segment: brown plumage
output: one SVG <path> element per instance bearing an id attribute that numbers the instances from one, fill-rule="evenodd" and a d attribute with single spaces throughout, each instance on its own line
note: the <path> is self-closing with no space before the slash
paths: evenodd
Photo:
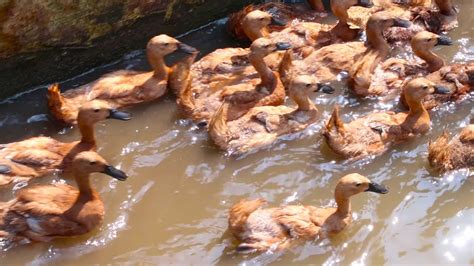
<path id="1" fill-rule="evenodd" d="M 418 78 L 410 81 L 406 84 L 404 89 L 409 105 L 409 112 L 402 112 L 398 113 L 390 112 L 382 112 L 372 113 L 366 116 L 361 117 L 347 124 L 342 123 L 339 113 L 339 108 L 336 107 L 331 117 L 323 130 L 323 134 L 330 148 L 335 152 L 345 158 L 349 158 L 355 160 L 374 155 L 378 155 L 384 152 L 390 148 L 395 144 L 425 133 L 430 129 L 430 118 L 429 114 L 423 106 L 421 102 L 423 98 L 427 95 L 435 93 L 435 91 L 447 93 L 447 89 L 442 87 L 438 87 L 432 82 L 423 78 Z"/>
<path id="2" fill-rule="evenodd" d="M 290 96 L 297 105 L 297 107 L 289 107 L 284 105 L 276 106 L 261 106 L 250 109 L 246 114 L 235 120 L 227 121 L 228 113 L 231 108 L 232 103 L 224 102 L 223 104 L 214 115 L 209 124 L 208 130 L 210 137 L 218 147 L 226 151 L 231 154 L 240 154 L 266 146 L 276 141 L 278 137 L 300 131 L 317 121 L 319 112 L 308 96 L 309 91 L 316 91 L 320 89 L 316 80 L 309 76 L 301 76 L 293 80 L 288 92 Z M 322 89 L 327 93 L 333 93 L 328 87 Z"/>
<path id="3" fill-rule="evenodd" d="M 228 16 L 227 29 L 235 38 L 243 40 L 248 39 L 248 37 L 245 31 L 243 23 L 247 15 L 251 12 L 257 10 L 270 13 L 274 20 L 285 22 L 288 22 L 294 19 L 305 21 L 318 22 L 326 13 L 321 0 L 310 0 L 309 2 L 313 10 L 308 9 L 305 5 L 294 4 L 290 5 L 278 2 L 269 2 L 257 5 L 249 5 L 238 11 Z M 272 25 L 268 22 L 268 32 L 283 30 L 284 26 Z M 252 41 L 255 39 L 249 39 Z"/>
<path id="4" fill-rule="evenodd" d="M 389 53 L 390 48 L 384 39 L 382 34 L 383 30 L 389 27 L 399 25 L 405 25 L 406 21 L 398 19 L 388 16 L 384 13 L 378 13 L 371 16 L 367 33 L 367 42 L 351 42 L 328 45 L 312 53 L 302 60 L 296 60 L 292 62 L 291 75 L 314 75 L 320 82 L 334 80 L 341 71 L 349 71 L 354 68 L 367 70 L 369 73 L 372 66 L 365 66 L 365 64 L 372 64 L 374 60 L 378 60 L 378 58 L 383 58 Z M 359 77 L 358 71 L 353 70 L 355 77 Z M 370 57 L 370 61 L 363 61 L 365 57 Z M 354 78 L 354 81 L 360 83 L 359 78 Z M 282 79 L 287 78 L 282 73 Z M 353 62 L 360 62 L 358 65 Z"/>
<path id="5" fill-rule="evenodd" d="M 181 43 L 177 40 L 166 35 L 159 35 L 151 39 L 147 45 L 147 52 L 148 60 L 154 71 L 146 72 L 140 72 L 128 70 L 120 70 L 105 75 L 93 82 L 71 90 L 61 93 L 57 84 L 50 86 L 48 90 L 48 104 L 50 111 L 55 118 L 69 124 L 73 124 L 77 123 L 76 119 L 79 107 L 85 102 L 90 100 L 99 99 L 107 102 L 112 106 L 116 108 L 133 105 L 154 100 L 164 95 L 168 87 L 168 77 L 171 71 L 166 65 L 164 61 L 164 57 L 169 54 L 179 51 L 192 54 L 196 53 L 196 49 Z"/>
<path id="6" fill-rule="evenodd" d="M 89 232 L 95 228 L 102 222 L 104 215 L 104 205 L 98 194 L 91 186 L 89 179 L 90 173 L 104 173 L 122 181 L 127 178 L 125 173 L 111 166 L 95 152 L 88 151 L 79 153 L 72 162 L 72 166 L 77 188 L 72 186 L 63 184 L 49 185 L 38 185 L 25 188 L 19 191 L 14 199 L 0 204 L 0 239 L 16 243 L 22 240 L 28 240 L 34 242 L 46 242 L 58 237 L 78 236 Z"/>
<path id="7" fill-rule="evenodd" d="M 374 95 L 378 95 L 390 93 L 392 95 L 400 95 L 404 81 L 408 78 L 419 76 L 425 76 L 432 72 L 436 71 L 443 67 L 445 63 L 443 59 L 432 51 L 435 46 L 442 45 L 452 45 L 452 40 L 448 37 L 438 35 L 427 31 L 423 31 L 416 34 L 411 41 L 411 46 L 414 54 L 423 60 L 422 64 L 412 60 L 408 60 L 392 57 L 386 60 L 377 67 L 372 76 L 370 86 L 368 90 L 369 94 Z"/>
<path id="8" fill-rule="evenodd" d="M 184 113 L 195 121 L 208 121 L 221 104 L 225 98 L 234 103 L 231 111 L 229 119 L 233 120 L 242 115 L 254 106 L 275 105 L 279 105 L 283 103 L 285 96 L 285 91 L 277 73 L 272 71 L 265 62 L 264 58 L 269 54 L 278 50 L 284 50 L 291 47 L 285 43 L 277 43 L 265 38 L 261 38 L 253 42 L 250 49 L 250 53 L 247 58 L 252 64 L 252 69 L 246 66 L 239 68 L 237 61 L 237 66 L 232 66 L 232 71 L 223 70 L 211 71 L 211 57 L 204 62 L 198 61 L 192 68 L 193 79 L 192 84 L 182 91 L 177 101 Z M 219 54 L 226 53 L 223 57 L 230 58 L 232 53 L 227 54 L 226 49 L 222 49 Z"/>
<path id="9" fill-rule="evenodd" d="M 94 131 L 94 125 L 99 122 L 109 118 L 124 120 L 130 119 L 130 114 L 114 110 L 105 102 L 95 100 L 84 104 L 79 110 L 78 121 L 78 126 L 81 133 L 81 140 L 68 143 L 64 143 L 48 137 L 35 137 L 13 143 L 3 144 L 0 150 L 0 168 L 4 169 L 3 173 L 0 171 L 0 186 L 45 175 L 58 170 L 69 170 L 72 161 L 78 153 L 84 151 L 95 150 L 96 146 L 96 141 Z"/>
<path id="10" fill-rule="evenodd" d="M 470 168 L 474 167 L 474 124 L 471 124 L 464 128 L 463 128 L 459 134 L 450 140 L 448 132 L 445 129 L 444 133 L 435 140 L 430 142 L 428 148 L 428 159 L 432 167 L 438 171 L 443 172 L 464 168 Z"/>
<path id="11" fill-rule="evenodd" d="M 383 194 L 388 193 L 388 190 L 383 186 L 371 181 L 367 178 L 361 175 L 353 173 L 342 177 L 338 182 L 335 189 L 335 200 L 337 204 L 337 208 L 320 208 L 312 206 L 296 205 L 292 205 L 270 208 L 260 208 L 267 202 L 263 199 L 249 200 L 242 200 L 231 208 L 229 212 L 229 229 L 236 239 L 240 241 L 236 251 L 245 252 L 265 251 L 269 249 L 275 249 L 280 250 L 290 246 L 295 240 L 314 240 L 318 237 L 322 238 L 329 237 L 342 231 L 352 222 L 350 197 L 360 193 L 368 191 Z"/>
<path id="12" fill-rule="evenodd" d="M 438 34 L 451 30 L 457 26 L 457 13 L 452 4 L 452 0 L 435 0 L 438 9 L 432 8 L 430 0 L 422 0 L 420 1 L 392 1 L 397 3 L 395 4 L 389 1 L 382 1 L 379 3 L 375 2 L 375 6 L 369 9 L 356 7 L 349 10 L 349 23 L 354 27 L 358 27 L 365 28 L 367 19 L 370 15 L 381 11 L 388 12 L 397 17 L 408 19 L 413 22 L 411 26 L 406 28 L 390 28 L 385 31 L 384 35 L 389 42 L 410 41 L 413 36 L 419 32 L 424 31 L 429 31 Z"/>

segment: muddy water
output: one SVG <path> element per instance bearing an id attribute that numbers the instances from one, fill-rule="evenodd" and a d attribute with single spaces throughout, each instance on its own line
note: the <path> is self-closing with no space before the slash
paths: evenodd
<path id="1" fill-rule="evenodd" d="M 314 125 L 303 133 L 293 136 L 257 153 L 238 158 L 227 158 L 210 143 L 205 133 L 180 117 L 172 96 L 130 110 L 136 115 L 130 122 L 110 121 L 97 126 L 100 153 L 129 174 L 130 178 L 125 182 L 119 182 L 97 174 L 92 182 L 103 197 L 107 211 L 104 224 L 96 231 L 78 238 L 58 240 L 51 243 L 27 245 L 0 253 L 0 264 L 138 263 L 167 264 L 240 264 L 244 265 L 279 264 L 371 265 L 409 263 L 454 264 L 474 264 L 474 179 L 469 171 L 460 171 L 445 175 L 432 174 L 427 165 L 427 142 L 431 137 L 439 135 L 446 126 L 450 132 L 456 132 L 474 115 L 473 104 L 472 94 L 469 100 L 432 111 L 433 128 L 430 133 L 370 161 L 351 163 L 339 160 L 326 147 L 319 133 L 321 123 Z M 234 253 L 235 242 L 227 231 L 227 211 L 232 204 L 246 197 L 263 197 L 273 205 L 302 203 L 320 206 L 335 205 L 332 195 L 338 177 L 351 172 L 358 172 L 389 186 L 391 191 L 386 196 L 364 193 L 353 198 L 354 222 L 348 229 L 333 239 L 305 243 L 284 253 L 266 253 L 258 255 L 242 255 Z M 68 141 L 78 139 L 78 132 L 57 125 L 48 118 L 45 103 L 45 88 L 40 88 L 7 100 L 0 104 L 0 142 L 4 143 L 42 134 Z M 449 35 L 457 42 L 454 46 L 437 49 L 448 61 L 474 60 L 474 48 L 472 23 L 473 5 L 468 1 L 459 2 L 461 9 L 461 26 Z M 312 95 L 326 119 L 335 103 L 341 104 L 345 120 L 379 109 L 397 107 L 378 104 L 372 100 L 361 101 L 350 97 L 342 86 L 334 96 Z M 180 38 L 185 42 L 199 48 L 204 54 L 218 47 L 234 45 L 225 35 L 222 22 L 217 22 Z M 111 70 L 124 68 L 148 69 L 142 51 L 136 51 L 116 62 L 62 83 L 63 87 L 75 87 L 93 80 Z M 59 176 L 52 176 L 33 183 L 66 182 Z M 12 198 L 11 190 L 5 189 L 0 193 L 0 201 Z M 13 187 L 18 190 L 24 183 Z"/>

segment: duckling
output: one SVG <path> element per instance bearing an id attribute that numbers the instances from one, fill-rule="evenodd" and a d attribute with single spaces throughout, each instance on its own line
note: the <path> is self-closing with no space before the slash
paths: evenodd
<path id="1" fill-rule="evenodd" d="M 428 159 L 432 167 L 438 171 L 443 172 L 464 168 L 470 168 L 474 167 L 474 124 L 471 124 L 462 129 L 458 136 L 449 141 L 449 133 L 445 130 L 443 134 L 434 141 L 429 141 L 428 152 Z"/>
<path id="2" fill-rule="evenodd" d="M 227 29 L 235 38 L 243 40 L 248 38 L 253 41 L 261 37 L 265 37 L 270 32 L 276 30 L 280 30 L 280 27 L 287 25 L 284 21 L 290 21 L 294 19 L 298 19 L 304 21 L 309 21 L 316 22 L 327 15 L 323 4 L 321 0 L 307 0 L 313 10 L 309 10 L 305 5 L 300 5 L 296 4 L 288 5 L 278 2 L 268 2 L 257 5 L 248 5 L 241 10 L 231 14 L 228 16 Z M 249 21 L 247 15 L 254 11 L 258 11 L 264 13 L 271 13 L 271 20 L 267 17 L 259 17 L 258 20 Z M 263 35 L 256 37 L 252 33 L 248 34 L 246 31 L 249 27 L 248 23 L 251 23 L 253 27 L 258 27 Z M 270 21 L 277 27 L 271 27 Z"/>
<path id="3" fill-rule="evenodd" d="M 168 77 L 172 71 L 164 62 L 164 56 L 180 51 L 189 54 L 196 54 L 196 49 L 184 44 L 173 38 L 163 34 L 154 37 L 147 43 L 147 54 L 148 60 L 154 71 L 146 72 L 141 72 L 126 70 L 121 70 L 107 74 L 93 82 L 82 86 L 78 88 L 61 93 L 58 84 L 54 84 L 48 88 L 48 105 L 50 110 L 54 117 L 68 124 L 77 124 L 76 120 L 79 107 L 85 102 L 90 100 L 99 99 L 108 102 L 116 108 L 133 105 L 157 99 L 166 93 L 168 87 L 167 83 Z"/>
<path id="4" fill-rule="evenodd" d="M 93 173 L 103 173 L 123 182 L 127 178 L 126 174 L 110 165 L 96 152 L 86 151 L 77 154 L 72 163 L 77 188 L 66 184 L 40 185 L 24 188 L 17 193 L 15 198 L 7 202 L 0 203 L 0 238 L 15 243 L 25 240 L 36 242 L 48 242 L 55 238 L 76 236 L 85 234 L 93 230 L 104 220 L 104 205 L 98 194 L 90 184 L 89 176 Z"/>
<path id="5" fill-rule="evenodd" d="M 308 54 L 312 51 L 306 50 L 311 46 L 314 48 L 319 48 L 326 45 L 337 42 L 354 40 L 359 35 L 359 30 L 350 29 L 347 23 L 347 10 L 352 6 L 358 5 L 367 7 L 371 5 L 370 0 L 339 0 L 331 2 L 331 8 L 334 14 L 338 19 L 338 23 L 335 25 L 318 23 L 314 22 L 294 21 L 282 30 L 270 32 L 268 28 L 273 18 L 271 14 L 258 10 L 252 11 L 245 16 L 242 21 L 242 30 L 251 41 L 255 40 L 262 37 L 266 37 L 279 42 L 289 42 L 294 49 L 301 48 L 303 54 Z"/>
<path id="6" fill-rule="evenodd" d="M 387 13 L 379 12 L 370 17 L 367 28 L 367 42 L 351 42 L 336 44 L 332 44 L 315 51 L 302 60 L 286 61 L 283 58 L 280 68 L 280 74 L 283 79 L 292 79 L 287 75 L 314 75 L 320 82 L 336 80 L 338 74 L 342 71 L 349 71 L 353 68 L 354 62 L 359 62 L 359 69 L 364 69 L 364 72 L 370 72 L 375 63 L 388 56 L 390 49 L 382 34 L 386 28 L 395 26 L 406 27 L 410 24 L 409 21 L 389 16 Z M 368 62 L 364 62 L 358 58 L 365 58 Z"/>
<path id="7" fill-rule="evenodd" d="M 242 71 L 240 76 L 235 73 L 215 73 L 206 77 L 206 79 L 196 78 L 197 73 L 194 71 L 194 77 L 190 86 L 183 90 L 177 101 L 178 104 L 186 115 L 196 121 L 203 122 L 208 121 L 215 112 L 221 105 L 225 98 L 234 103 L 229 113 L 229 120 L 233 120 L 239 117 L 245 113 L 251 108 L 256 106 L 275 105 L 280 105 L 284 102 L 285 96 L 285 90 L 279 78 L 278 74 L 269 68 L 264 59 L 270 53 L 280 50 L 286 50 L 292 47 L 287 43 L 276 43 L 266 38 L 260 38 L 253 42 L 250 48 L 250 52 L 248 58 L 254 68 L 249 72 Z M 199 66 L 201 62 L 196 62 Z M 194 63 L 192 68 L 196 67 Z"/>
<path id="8" fill-rule="evenodd" d="M 289 95 L 297 105 L 297 107 L 289 107 L 284 105 L 276 106 L 261 106 L 252 108 L 244 116 L 232 121 L 227 121 L 228 111 L 231 104 L 226 100 L 212 118 L 209 124 L 209 135 L 216 145 L 232 154 L 242 154 L 246 152 L 266 146 L 276 141 L 278 137 L 300 131 L 317 121 L 319 112 L 308 96 L 308 91 L 317 91 L 321 90 L 325 93 L 333 93 L 334 90 L 328 86 L 320 86 L 314 77 L 308 76 L 299 76 L 293 80 L 289 90 Z"/>
<path id="9" fill-rule="evenodd" d="M 352 223 L 351 203 L 349 198 L 362 192 L 373 192 L 381 194 L 387 194 L 389 189 L 381 185 L 370 180 L 366 177 L 356 173 L 352 173 L 340 178 L 335 189 L 335 199 L 337 206 L 336 208 L 320 208 L 312 206 L 296 205 L 292 205 L 269 208 L 260 208 L 267 202 L 263 199 L 249 200 L 242 200 L 230 208 L 228 222 L 230 230 L 234 237 L 241 242 L 237 248 L 237 252 L 262 252 L 271 249 L 282 250 L 292 245 L 296 240 L 300 239 L 308 241 L 318 238 L 327 238 L 339 233 Z"/>
<path id="10" fill-rule="evenodd" d="M 446 36 L 441 36 L 427 31 L 423 31 L 416 34 L 411 41 L 411 46 L 414 54 L 423 59 L 424 63 L 420 64 L 410 61 L 394 57 L 387 59 L 382 63 L 377 65 L 372 74 L 365 70 L 366 77 L 359 78 L 359 82 L 349 79 L 354 83 L 351 88 L 355 89 L 355 94 L 362 96 L 377 95 L 386 94 L 390 91 L 400 94 L 403 81 L 407 78 L 419 75 L 425 75 L 438 70 L 445 65 L 444 59 L 432 52 L 433 47 L 440 45 L 452 45 L 452 40 Z M 356 63 L 352 70 L 357 73 L 359 66 L 364 63 L 362 58 L 359 64 Z M 369 85 L 368 89 L 366 86 Z"/>
<path id="11" fill-rule="evenodd" d="M 79 109 L 78 120 L 78 126 L 81 133 L 81 140 L 68 143 L 61 142 L 49 137 L 34 137 L 22 141 L 1 145 L 0 152 L 0 170 L 0 186 L 46 175 L 58 170 L 69 170 L 72 160 L 79 152 L 92 150 L 96 150 L 96 141 L 94 131 L 94 125 L 98 122 L 108 119 L 128 120 L 132 117 L 129 113 L 118 111 L 114 109 L 106 102 L 95 100 L 96 101 L 87 102 Z"/>
<path id="12" fill-rule="evenodd" d="M 389 42 L 409 41 L 417 33 L 421 31 L 429 31 L 438 34 L 454 29 L 457 25 L 457 13 L 454 8 L 451 0 L 436 0 L 435 2 L 438 9 L 432 8 L 430 0 L 422 0 L 418 1 L 398 1 L 397 6 L 389 1 L 385 1 L 381 3 L 376 3 L 375 7 L 370 9 L 355 7 L 349 10 L 349 25 L 355 28 L 364 28 L 368 17 L 372 14 L 383 10 L 401 18 L 407 19 L 413 22 L 411 26 L 407 28 L 390 28 L 385 31 L 384 35 Z"/>
<path id="13" fill-rule="evenodd" d="M 347 124 L 342 123 L 339 113 L 339 109 L 337 106 L 328 122 L 323 130 L 323 134 L 330 148 L 345 158 L 349 158 L 356 160 L 369 156 L 381 154 L 397 143 L 402 142 L 421 134 L 425 134 L 430 128 L 430 118 L 429 114 L 422 104 L 422 101 L 425 96 L 435 93 L 449 93 L 449 89 L 436 85 L 432 82 L 424 78 L 416 78 L 408 82 L 404 88 L 407 101 L 409 105 L 409 112 L 382 112 L 372 113 L 368 115 L 357 119 Z"/>

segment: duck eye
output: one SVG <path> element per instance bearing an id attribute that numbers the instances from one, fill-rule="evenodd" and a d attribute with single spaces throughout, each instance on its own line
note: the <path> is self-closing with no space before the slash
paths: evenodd
<path id="1" fill-rule="evenodd" d="M 89 165 L 94 165 L 98 164 L 94 161 L 89 163 L 91 164 Z"/>
<path id="2" fill-rule="evenodd" d="M 166 46 L 170 45 L 170 43 L 164 43 L 165 47 Z"/>
<path id="3" fill-rule="evenodd" d="M 308 83 L 304 85 L 307 87 L 310 87 L 312 85 Z"/>
<path id="4" fill-rule="evenodd" d="M 431 42 L 431 41 L 434 39 L 430 38 L 427 40 Z"/>
<path id="5" fill-rule="evenodd" d="M 360 187 L 362 184 L 363 183 L 356 183 L 356 187 Z"/>
<path id="6" fill-rule="evenodd" d="M 94 109 L 94 113 L 95 111 L 96 113 L 100 111 L 100 109 Z"/>
<path id="7" fill-rule="evenodd" d="M 423 90 L 427 90 L 428 88 L 429 87 L 425 85 L 424 87 L 423 85 Z"/>
<path id="8" fill-rule="evenodd" d="M 260 21 L 262 21 L 266 18 L 261 17 L 263 18 L 259 18 Z"/>

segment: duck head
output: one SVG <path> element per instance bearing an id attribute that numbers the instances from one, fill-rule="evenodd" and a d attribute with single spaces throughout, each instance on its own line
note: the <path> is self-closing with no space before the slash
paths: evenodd
<path id="1" fill-rule="evenodd" d="M 430 50 L 436 46 L 443 45 L 451 46 L 453 43 L 452 39 L 447 36 L 439 35 L 436 34 L 431 32 L 425 31 L 423 31 L 418 33 L 412 38 L 411 43 L 414 52 Z"/>
<path id="2" fill-rule="evenodd" d="M 438 70 L 445 65 L 444 60 L 439 56 L 432 52 L 432 50 L 435 46 L 442 45 L 452 45 L 453 43 L 451 39 L 447 36 L 438 35 L 427 31 L 423 31 L 418 33 L 413 37 L 411 41 L 411 45 L 413 52 L 427 63 L 427 68 L 429 72 L 433 72 Z"/>
<path id="3" fill-rule="evenodd" d="M 416 78 L 407 82 L 403 89 L 404 96 L 411 109 L 415 105 L 421 105 L 421 101 L 427 96 L 434 93 L 441 94 L 449 94 L 450 90 L 445 87 L 436 85 L 436 84 L 424 78 Z"/>
<path id="4" fill-rule="evenodd" d="M 172 53 L 177 52 L 182 52 L 188 54 L 193 54 L 197 52 L 196 49 L 188 45 L 182 43 L 174 38 L 164 34 L 161 34 L 150 39 L 147 45 L 147 51 L 155 55 L 160 56 L 165 56 Z"/>
<path id="5" fill-rule="evenodd" d="M 119 111 L 114 108 L 108 103 L 104 101 L 96 100 L 92 100 L 94 101 L 87 102 L 82 105 L 79 110 L 78 117 L 78 124 L 93 124 L 97 122 L 102 121 L 106 119 L 114 119 L 126 121 L 131 119 L 131 114 L 123 111 Z"/>
<path id="6" fill-rule="evenodd" d="M 343 197 L 348 198 L 354 195 L 358 194 L 362 192 L 372 192 L 382 194 L 386 194 L 390 191 L 386 187 L 380 184 L 376 183 L 372 181 L 366 177 L 356 173 L 352 173 L 344 176 L 338 182 L 336 186 L 336 194 L 342 195 Z"/>
<path id="7" fill-rule="evenodd" d="M 73 167 L 75 171 L 84 174 L 99 173 L 103 173 L 108 175 L 118 180 L 123 181 L 127 179 L 127 175 L 122 171 L 108 164 L 107 161 L 95 152 L 91 151 L 85 151 L 87 152 L 82 152 L 76 155 L 73 161 Z"/>
<path id="8" fill-rule="evenodd" d="M 281 21 L 274 17 L 269 13 L 259 10 L 255 10 L 250 12 L 246 15 L 242 21 L 242 26 L 244 31 L 248 38 L 252 41 L 262 37 L 267 37 L 269 33 L 267 27 L 268 25 L 285 26 L 286 22 Z"/>
<path id="9" fill-rule="evenodd" d="M 382 52 L 388 53 L 390 47 L 385 40 L 383 36 L 383 32 L 390 27 L 402 27 L 407 28 L 412 25 L 410 21 L 400 18 L 394 16 L 389 12 L 381 11 L 383 12 L 378 12 L 372 15 L 369 19 L 366 26 L 367 43 L 374 48 Z"/>
<path id="10" fill-rule="evenodd" d="M 258 57 L 262 58 L 273 52 L 281 50 L 287 50 L 291 48 L 291 44 L 290 43 L 282 42 L 275 42 L 267 38 L 260 38 L 252 42 L 252 43 L 250 47 L 250 56 Z"/>

